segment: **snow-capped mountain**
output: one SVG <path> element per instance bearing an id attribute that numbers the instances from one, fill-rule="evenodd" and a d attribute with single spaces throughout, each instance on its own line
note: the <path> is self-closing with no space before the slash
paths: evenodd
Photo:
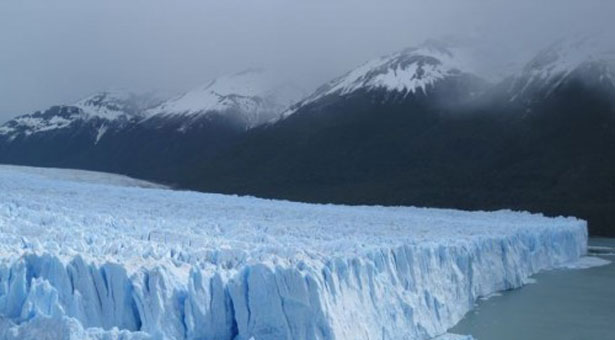
<path id="1" fill-rule="evenodd" d="M 235 142 L 247 130 L 270 120 L 281 113 L 297 96 L 296 88 L 275 80 L 273 74 L 264 71 L 251 70 L 221 77 L 206 85 L 167 100 L 161 100 L 152 95 L 137 95 L 119 92 L 103 92 L 83 99 L 71 105 L 55 106 L 43 111 L 17 117 L 0 127 L 0 162 L 35 165 L 89 169 L 123 173 L 158 180 L 169 180 L 169 173 L 178 168 L 189 168 L 189 165 L 212 157 Z"/>
<path id="2" fill-rule="evenodd" d="M 288 116 L 305 106 L 331 96 L 345 97 L 361 91 L 381 91 L 393 93 L 397 99 L 419 94 L 428 95 L 436 86 L 439 82 L 452 78 L 458 78 L 474 74 L 476 68 L 470 55 L 462 48 L 453 47 L 437 41 L 429 41 L 416 47 L 408 48 L 396 53 L 369 61 L 355 69 L 321 87 L 308 97 L 285 112 L 283 116 Z"/>
<path id="3" fill-rule="evenodd" d="M 88 129 L 94 129 L 98 131 L 94 136 L 94 143 L 98 141 L 110 126 L 122 127 L 129 123 L 137 121 L 143 117 L 143 111 L 156 103 L 156 99 L 148 95 L 140 95 L 115 91 L 105 91 L 86 97 L 71 105 L 54 106 L 46 110 L 20 116 L 9 121 L 0 127 L 0 135 L 11 141 L 19 137 L 27 137 L 34 134 L 54 131 L 71 128 Z"/>
<path id="4" fill-rule="evenodd" d="M 0 136 L 3 136 L 11 140 L 15 139 L 18 135 L 28 136 L 35 133 L 65 128 L 73 122 L 77 120 L 84 120 L 87 116 L 79 108 L 72 106 L 58 106 L 41 112 L 41 111 L 17 117 L 7 122 L 0 127 Z"/>
<path id="5" fill-rule="evenodd" d="M 513 81 L 509 91 L 510 101 L 533 101 L 548 97 L 561 87 L 571 81 L 579 80 L 592 83 L 596 86 L 605 86 L 615 90 L 615 49 L 609 48 L 609 44 L 599 37 L 584 37 L 572 39 L 564 39 L 557 42 L 542 51 L 526 65 L 522 72 Z"/>
<path id="6" fill-rule="evenodd" d="M 38 133 L 51 132 L 67 128 L 94 129 L 93 140 L 96 144 L 110 128 L 121 129 L 133 125 L 153 126 L 158 129 L 168 127 L 183 132 L 187 129 L 200 127 L 222 121 L 235 126 L 242 130 L 253 128 L 277 116 L 293 103 L 300 99 L 302 92 L 295 87 L 283 82 L 276 82 L 273 74 L 260 70 L 249 70 L 218 78 L 208 84 L 167 100 L 161 100 L 158 96 L 151 94 L 136 94 L 128 92 L 114 91 L 100 92 L 82 99 L 73 104 L 54 106 L 46 110 L 19 116 L 0 126 L 0 136 L 9 141 L 15 140 L 19 136 L 26 137 Z"/>
<path id="7" fill-rule="evenodd" d="M 175 119 L 179 117 L 187 124 L 200 119 L 214 115 L 226 117 L 247 130 L 270 120 L 278 115 L 291 104 L 300 99 L 301 93 L 294 87 L 288 84 L 276 81 L 274 75 L 263 70 L 247 70 L 242 72 L 220 77 L 205 85 L 171 99 L 147 111 L 145 115 L 151 118 L 162 119 L 166 118 Z"/>

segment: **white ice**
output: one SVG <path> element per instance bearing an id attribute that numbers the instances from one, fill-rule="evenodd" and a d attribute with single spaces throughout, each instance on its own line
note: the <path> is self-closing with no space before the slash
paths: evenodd
<path id="1" fill-rule="evenodd" d="M 358 207 L 306 204 L 133 186 L 119 186 L 115 176 L 101 174 L 90 180 L 80 172 L 0 166 L 0 339 L 339 339 L 429 339 L 444 334 L 472 308 L 478 298 L 503 290 L 520 287 L 530 275 L 542 270 L 561 267 L 578 260 L 587 250 L 586 222 L 572 218 L 552 218 L 510 211 L 476 212 L 398 207 Z"/>
<path id="2" fill-rule="evenodd" d="M 569 269 L 585 269 L 602 266 L 607 265 L 611 263 L 611 261 L 602 258 L 590 256 L 586 256 L 577 260 L 566 265 L 565 267 Z"/>
<path id="3" fill-rule="evenodd" d="M 473 340 L 475 339 L 471 336 L 465 335 L 460 335 L 448 333 L 446 334 L 444 334 L 433 339 L 431 340 Z"/>

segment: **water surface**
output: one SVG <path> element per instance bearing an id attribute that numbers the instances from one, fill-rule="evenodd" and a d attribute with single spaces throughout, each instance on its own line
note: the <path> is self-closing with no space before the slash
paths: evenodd
<path id="1" fill-rule="evenodd" d="M 451 332 L 459 334 L 471 334 L 478 340 L 594 340 L 615 339 L 615 262 L 606 266 L 577 270 L 556 270 L 535 275 L 536 283 L 528 285 L 520 289 L 506 292 L 501 295 L 479 303 L 476 309 L 469 313 Z M 611 261 L 615 261 L 615 256 L 603 255 L 605 247 L 615 249 L 615 239 L 591 239 L 590 246 L 600 247 L 602 257 Z"/>

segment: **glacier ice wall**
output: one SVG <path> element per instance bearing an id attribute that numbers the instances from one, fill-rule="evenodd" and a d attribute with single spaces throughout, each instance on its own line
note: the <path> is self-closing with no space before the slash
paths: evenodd
<path id="1" fill-rule="evenodd" d="M 326 206 L 139 188 L 129 188 L 66 180 L 11 169 L 0 173 L 0 223 L 0 339 L 383 339 L 429 339 L 445 333 L 471 309 L 477 299 L 498 291 L 521 287 L 529 276 L 539 271 L 564 266 L 586 254 L 587 234 L 586 222 L 572 218 L 551 218 L 509 211 L 472 213 L 437 209 Z"/>

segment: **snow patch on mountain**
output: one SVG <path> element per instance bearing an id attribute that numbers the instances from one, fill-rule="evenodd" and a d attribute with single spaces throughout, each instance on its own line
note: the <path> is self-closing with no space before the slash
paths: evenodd
<path id="1" fill-rule="evenodd" d="M 283 116 L 287 116 L 297 111 L 299 108 L 330 95 L 345 96 L 360 90 L 381 90 L 397 92 L 406 94 L 427 93 L 429 87 L 433 86 L 440 80 L 463 73 L 473 73 L 476 69 L 470 51 L 457 47 L 452 47 L 436 41 L 429 41 L 417 47 L 409 48 L 396 53 L 369 61 L 355 69 L 323 86 L 310 96 L 285 112 Z"/>
<path id="2" fill-rule="evenodd" d="M 573 218 L 552 218 L 510 211 L 474 212 L 403 207 L 358 207 L 308 204 L 181 191 L 116 186 L 93 180 L 73 181 L 74 172 L 2 166 L 0 170 L 0 296 L 0 337 L 7 339 L 226 339 L 230 340 L 329 339 L 430 339 L 445 333 L 473 307 L 477 299 L 497 291 L 521 287 L 532 274 L 576 261 L 587 252 L 587 223 Z M 101 178 L 115 178 L 101 173 Z"/>
<path id="3" fill-rule="evenodd" d="M 163 103 L 147 112 L 148 117 L 161 116 L 171 117 L 179 115 L 194 119 L 209 114 L 234 114 L 246 128 L 251 128 L 268 121 L 273 117 L 281 113 L 285 108 L 298 99 L 299 93 L 296 88 L 286 83 L 277 81 L 272 73 L 262 70 L 247 70 L 242 72 L 220 77 L 207 84 Z"/>
<path id="4" fill-rule="evenodd" d="M 98 143 L 107 131 L 108 127 L 107 125 L 103 124 L 98 128 L 95 140 L 95 144 L 99 144 Z"/>

